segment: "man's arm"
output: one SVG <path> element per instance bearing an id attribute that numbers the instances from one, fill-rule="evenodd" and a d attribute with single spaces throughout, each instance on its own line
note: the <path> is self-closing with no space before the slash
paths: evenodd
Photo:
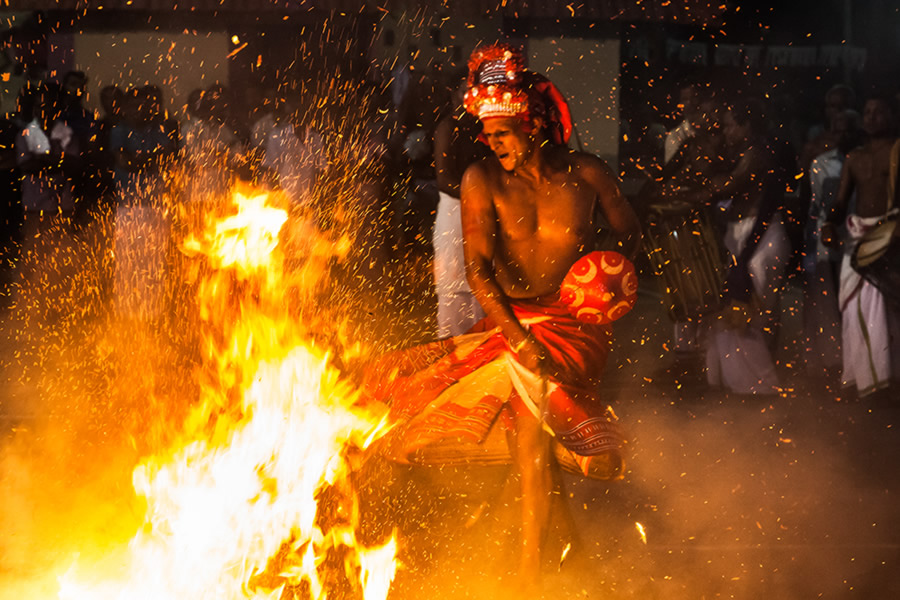
<path id="1" fill-rule="evenodd" d="M 501 328 L 508 342 L 514 349 L 533 340 L 518 320 L 505 294 L 497 282 L 494 274 L 493 263 L 499 226 L 488 182 L 488 175 L 482 163 L 475 163 L 467 169 L 463 176 L 461 186 L 461 211 L 467 278 L 474 295 L 487 315 Z"/>
<path id="2" fill-rule="evenodd" d="M 822 243 L 827 246 L 834 247 L 838 244 L 837 231 L 844 221 L 849 204 L 855 185 L 853 177 L 853 167 L 857 154 L 854 150 L 847 157 L 843 164 L 839 188 L 836 197 L 823 225 L 821 235 Z"/>
<path id="3" fill-rule="evenodd" d="M 687 191 L 675 194 L 675 198 L 695 204 L 709 204 L 719 199 L 732 198 L 737 195 L 745 192 L 751 187 L 758 184 L 757 170 L 761 159 L 756 148 L 750 148 L 742 156 L 731 172 L 711 178 L 709 184 L 702 189 Z"/>
<path id="4" fill-rule="evenodd" d="M 634 258 L 640 246 L 642 232 L 640 223 L 633 209 L 622 193 L 617 179 L 604 161 L 592 155 L 583 155 L 580 161 L 582 175 L 595 192 L 601 209 L 613 232 L 618 239 L 619 251 L 630 260 Z"/>

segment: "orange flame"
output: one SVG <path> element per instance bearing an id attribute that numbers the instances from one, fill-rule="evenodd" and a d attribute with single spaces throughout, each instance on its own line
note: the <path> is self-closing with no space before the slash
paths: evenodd
<path id="1" fill-rule="evenodd" d="M 145 460 L 133 473 L 134 490 L 147 501 L 144 524 L 122 554 L 101 565 L 72 567 L 60 580 L 60 599 L 65 599 L 278 598 L 286 586 L 307 585 L 313 598 L 326 598 L 328 589 L 320 574 L 325 557 L 332 549 L 344 548 L 344 569 L 366 600 L 385 599 L 396 571 L 396 535 L 381 547 L 361 548 L 353 533 L 358 507 L 348 479 L 347 449 L 364 449 L 387 430 L 384 411 L 356 406 L 357 394 L 330 363 L 328 353 L 308 342 L 284 300 L 284 288 L 288 285 L 279 244 L 288 213 L 270 205 L 266 194 L 234 194 L 236 213 L 209 224 L 201 236 L 187 238 L 182 247 L 186 254 L 206 259 L 207 271 L 197 288 L 202 317 L 209 326 L 207 365 L 216 375 L 202 390 L 201 401 L 183 424 L 182 442 L 168 452 Z M 317 496 L 327 487 L 338 489 L 348 506 L 348 520 L 322 527 Z M 310 282 L 310 268 L 321 278 L 322 252 L 335 252 L 333 245 L 307 242 L 298 272 Z"/>

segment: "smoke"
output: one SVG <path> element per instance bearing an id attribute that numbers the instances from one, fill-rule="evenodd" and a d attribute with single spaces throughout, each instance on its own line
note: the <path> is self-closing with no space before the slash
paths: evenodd
<path id="1" fill-rule="evenodd" d="M 892 464 L 898 448 L 895 432 L 896 409 L 836 397 L 799 386 L 789 395 L 743 397 L 661 383 L 659 374 L 672 364 L 663 347 L 670 324 L 651 298 L 644 297 L 633 315 L 619 324 L 616 345 L 605 384 L 609 399 L 630 436 L 628 469 L 624 481 L 600 482 L 565 474 L 562 493 L 556 496 L 544 553 L 544 598 L 628 598 L 682 600 L 722 598 L 847 598 L 892 597 L 900 587 L 900 579 L 892 571 L 900 552 L 894 533 L 898 525 L 895 497 L 898 482 Z M 394 589 L 396 599 L 432 595 L 450 599 L 517 598 L 519 503 L 511 467 L 395 467 L 388 495 L 394 519 L 402 524 L 403 558 L 408 562 Z"/>

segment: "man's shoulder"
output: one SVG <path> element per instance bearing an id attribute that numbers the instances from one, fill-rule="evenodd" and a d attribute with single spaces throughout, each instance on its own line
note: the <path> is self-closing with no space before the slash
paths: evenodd
<path id="1" fill-rule="evenodd" d="M 574 166 L 591 168 L 592 167 L 606 167 L 606 162 L 596 155 L 585 151 L 573 150 L 566 148 L 562 148 L 560 154 L 563 158 L 563 159 L 568 161 Z"/>
<path id="2" fill-rule="evenodd" d="M 502 170 L 497 160 L 492 156 L 484 158 L 475 161 L 468 166 L 465 171 L 464 177 L 480 179 L 497 178 Z"/>
<path id="3" fill-rule="evenodd" d="M 559 159 L 566 169 L 578 177 L 590 180 L 598 178 L 602 178 L 606 179 L 612 176 L 611 171 L 607 163 L 601 158 L 593 154 L 582 151 L 575 151 L 566 149 L 559 155 Z"/>

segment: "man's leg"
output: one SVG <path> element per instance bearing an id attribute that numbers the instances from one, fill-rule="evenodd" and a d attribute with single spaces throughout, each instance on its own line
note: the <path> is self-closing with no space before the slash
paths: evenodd
<path id="1" fill-rule="evenodd" d="M 550 457 L 550 436 L 543 430 L 540 422 L 531 415 L 519 413 L 516 420 L 515 447 L 515 460 L 521 483 L 522 506 L 522 553 L 520 559 L 519 574 L 521 582 L 526 586 L 536 588 L 540 583 L 541 546 L 548 524 L 550 508 L 551 477 L 549 461 Z"/>

